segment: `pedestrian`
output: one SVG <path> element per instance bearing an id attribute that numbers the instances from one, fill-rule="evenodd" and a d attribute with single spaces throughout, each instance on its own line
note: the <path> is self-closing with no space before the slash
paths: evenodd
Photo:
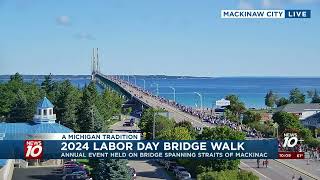
<path id="1" fill-rule="evenodd" d="M 299 180 L 303 180 L 302 176 L 301 176 L 297 179 Z"/>
<path id="2" fill-rule="evenodd" d="M 263 162 L 263 166 L 264 164 L 267 169 L 268 165 L 268 159 L 267 159 Z"/>
<path id="3" fill-rule="evenodd" d="M 259 168 L 260 164 L 260 159 L 257 159 L 257 168 Z"/>
<path id="4" fill-rule="evenodd" d="M 295 174 L 293 174 L 292 179 L 293 180 L 295 180 Z"/>

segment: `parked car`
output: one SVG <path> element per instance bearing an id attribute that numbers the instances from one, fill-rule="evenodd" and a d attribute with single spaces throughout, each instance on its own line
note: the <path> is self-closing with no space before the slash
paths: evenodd
<path id="1" fill-rule="evenodd" d="M 129 122 L 134 124 L 135 122 L 135 118 L 131 118 L 130 120 L 131 121 Z"/>
<path id="2" fill-rule="evenodd" d="M 173 169 L 173 173 L 174 173 L 176 177 L 178 177 L 178 173 L 183 171 L 187 171 L 187 169 L 186 169 L 182 166 L 177 166 Z"/>
<path id="3" fill-rule="evenodd" d="M 160 159 L 156 161 L 161 165 L 165 166 L 166 160 L 162 159 Z"/>
<path id="4" fill-rule="evenodd" d="M 175 162 L 171 161 L 167 161 L 165 165 L 165 168 L 169 171 L 173 171 L 174 169 L 178 164 Z"/>
<path id="5" fill-rule="evenodd" d="M 81 175 L 75 174 L 68 174 L 64 176 L 63 175 L 62 180 L 87 180 L 88 178 Z"/>
<path id="6" fill-rule="evenodd" d="M 133 167 L 129 167 L 129 171 L 131 175 L 131 179 L 136 179 L 136 172 L 134 168 Z"/>
<path id="7" fill-rule="evenodd" d="M 75 161 L 68 161 L 63 164 L 65 165 L 70 164 L 74 164 L 78 165 L 79 163 Z"/>
<path id="8" fill-rule="evenodd" d="M 180 171 L 178 174 L 177 179 L 180 180 L 191 180 L 191 174 L 189 172 L 185 171 Z"/>
<path id="9" fill-rule="evenodd" d="M 134 126 L 134 123 L 128 122 L 124 122 L 123 126 Z"/>

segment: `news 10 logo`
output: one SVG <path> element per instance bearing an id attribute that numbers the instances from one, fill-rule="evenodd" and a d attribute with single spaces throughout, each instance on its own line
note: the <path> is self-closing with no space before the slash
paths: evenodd
<path id="1" fill-rule="evenodd" d="M 43 155 L 43 141 L 41 140 L 25 140 L 24 147 L 24 153 L 25 159 L 42 159 Z"/>
<path id="2" fill-rule="evenodd" d="M 284 133 L 284 142 L 282 146 L 282 147 L 287 148 L 285 147 L 291 148 L 295 147 L 298 143 L 299 142 L 304 141 L 300 139 L 299 141 L 297 134 L 298 133 Z"/>

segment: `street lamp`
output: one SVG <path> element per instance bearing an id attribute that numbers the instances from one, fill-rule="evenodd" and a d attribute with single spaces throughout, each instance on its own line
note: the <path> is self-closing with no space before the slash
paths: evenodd
<path id="1" fill-rule="evenodd" d="M 196 92 L 193 92 L 198 95 L 200 99 L 200 103 L 201 107 L 200 105 L 201 109 L 201 113 L 203 108 L 202 95 L 200 93 Z"/>
<path id="2" fill-rule="evenodd" d="M 157 97 L 159 94 L 159 84 L 155 83 L 152 83 L 151 86 L 154 84 L 156 85 L 157 89 Z"/>
<path id="3" fill-rule="evenodd" d="M 145 79 L 140 79 L 144 82 L 143 87 L 145 91 L 145 85 L 146 83 Z"/>
<path id="4" fill-rule="evenodd" d="M 153 141 L 155 138 L 155 119 L 156 113 L 157 113 L 159 112 L 154 112 L 153 117 Z"/>
<path id="5" fill-rule="evenodd" d="M 134 77 L 135 83 L 135 87 L 136 85 L 136 78 L 133 74 L 132 77 Z"/>
<path id="6" fill-rule="evenodd" d="M 174 87 L 170 86 L 168 87 L 171 88 L 173 91 L 173 97 L 175 103 L 176 100 L 176 91 Z"/>
<path id="7" fill-rule="evenodd" d="M 274 127 L 276 132 L 275 133 L 275 134 L 278 140 L 278 130 L 279 126 L 278 123 L 275 122 L 273 125 L 273 127 Z"/>

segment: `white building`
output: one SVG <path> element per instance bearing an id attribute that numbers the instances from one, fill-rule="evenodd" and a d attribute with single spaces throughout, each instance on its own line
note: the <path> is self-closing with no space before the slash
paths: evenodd
<path id="1" fill-rule="evenodd" d="M 281 111 L 293 114 L 298 116 L 299 118 L 299 120 L 303 120 L 314 115 L 318 113 L 320 113 L 320 104 L 315 103 L 312 103 L 308 104 L 289 104 L 282 106 L 281 106 L 276 109 L 276 113 L 277 112 Z"/>

